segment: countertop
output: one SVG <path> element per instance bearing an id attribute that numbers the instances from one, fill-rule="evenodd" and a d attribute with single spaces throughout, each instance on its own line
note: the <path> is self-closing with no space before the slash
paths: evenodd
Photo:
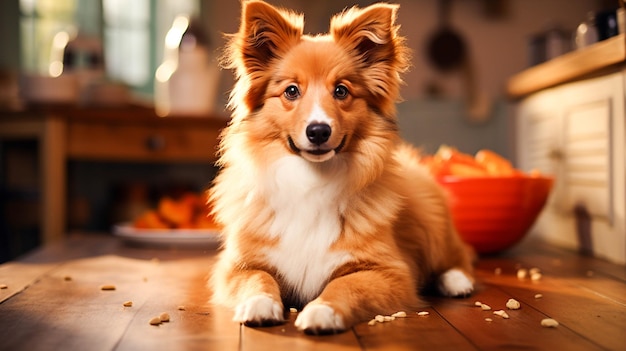
<path id="1" fill-rule="evenodd" d="M 624 33 L 582 49 L 570 52 L 546 62 L 529 68 L 511 77 L 507 84 L 507 93 L 512 98 L 517 99 L 549 87 L 603 73 L 620 67 L 626 60 L 626 37 Z"/>

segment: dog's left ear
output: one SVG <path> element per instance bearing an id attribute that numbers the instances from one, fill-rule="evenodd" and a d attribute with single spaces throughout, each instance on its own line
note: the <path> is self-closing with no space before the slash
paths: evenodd
<path id="1" fill-rule="evenodd" d="M 276 8 L 262 1 L 247 1 L 242 4 L 242 20 L 239 34 L 239 46 L 244 64 L 248 70 L 248 73 L 252 73 L 256 70 L 264 70 L 271 59 L 278 58 L 299 41 L 303 31 L 303 17 L 292 12 Z"/>
<path id="2" fill-rule="evenodd" d="M 398 34 L 399 26 L 394 23 L 399 5 L 383 4 L 375 4 L 362 9 L 354 7 L 336 16 L 331 20 L 330 33 L 334 41 L 345 48 L 354 55 L 356 61 L 361 63 L 360 67 L 367 70 L 363 75 L 363 83 L 373 95 L 369 97 L 371 105 L 375 106 L 383 114 L 391 118 L 395 115 L 395 103 L 400 97 L 401 74 L 409 68 L 410 60 L 410 51 L 405 44 L 405 39 Z"/>
<path id="3" fill-rule="evenodd" d="M 399 6 L 391 4 L 375 4 L 363 9 L 352 8 L 334 17 L 331 21 L 330 32 L 336 42 L 343 44 L 351 50 L 354 50 L 367 65 L 383 62 L 402 64 L 396 68 L 406 69 L 400 66 L 406 65 L 402 43 L 404 39 L 398 36 L 399 26 L 394 24 Z"/>

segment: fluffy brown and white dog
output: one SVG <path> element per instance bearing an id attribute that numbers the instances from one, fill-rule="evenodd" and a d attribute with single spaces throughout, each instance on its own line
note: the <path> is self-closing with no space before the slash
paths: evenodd
<path id="1" fill-rule="evenodd" d="M 236 84 L 231 96 L 232 119 L 221 138 L 219 164 L 222 168 L 215 180 L 210 195 L 216 218 L 223 227 L 224 246 L 211 278 L 214 302 L 234 308 L 234 320 L 250 326 L 272 325 L 283 322 L 290 307 L 302 308 L 295 321 L 296 328 L 312 334 L 339 332 L 378 314 L 387 314 L 419 306 L 419 290 L 433 284 L 444 296 L 468 295 L 473 289 L 471 255 L 457 236 L 450 217 L 443 192 L 419 164 L 417 152 L 399 139 L 395 103 L 399 99 L 400 75 L 408 66 L 408 51 L 395 23 L 397 5 L 377 4 L 361 9 L 353 7 L 332 18 L 329 34 L 312 36 L 303 34 L 303 16 L 259 1 L 243 1 L 240 31 L 231 36 L 227 49 L 225 66 L 236 71 Z"/>

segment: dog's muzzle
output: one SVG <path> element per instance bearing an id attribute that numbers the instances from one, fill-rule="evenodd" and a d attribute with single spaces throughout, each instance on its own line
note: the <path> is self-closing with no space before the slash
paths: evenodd
<path id="1" fill-rule="evenodd" d="M 323 148 L 322 144 L 326 143 L 330 137 L 331 132 L 330 127 L 326 125 L 321 125 L 326 127 L 322 127 L 318 124 L 313 124 L 308 126 L 306 131 L 308 139 L 314 147 L 307 149 L 302 149 L 296 145 L 291 136 L 287 137 L 288 144 L 291 150 L 295 153 L 313 161 L 324 161 L 341 152 L 345 145 L 347 137 L 345 135 L 338 146 L 334 148 Z M 307 154 L 314 157 L 314 160 L 307 156 Z M 334 152 L 332 156 L 327 154 Z M 322 157 L 327 155 L 329 157 Z"/>

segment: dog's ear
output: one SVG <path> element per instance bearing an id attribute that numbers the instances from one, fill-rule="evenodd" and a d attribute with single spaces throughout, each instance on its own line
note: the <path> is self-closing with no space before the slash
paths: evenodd
<path id="1" fill-rule="evenodd" d="M 269 81 L 268 68 L 273 60 L 281 58 L 289 48 L 298 43 L 303 33 L 304 20 L 302 15 L 276 8 L 262 1 L 256 0 L 243 0 L 242 5 L 242 15 L 240 28 L 238 32 L 229 36 L 229 42 L 222 58 L 221 63 L 224 68 L 234 69 L 238 81 L 235 88 L 231 93 L 231 105 L 235 101 L 244 101 L 251 110 L 262 104 L 264 92 Z"/>
<path id="2" fill-rule="evenodd" d="M 404 39 L 398 36 L 398 32 L 399 26 L 395 25 L 396 14 L 399 6 L 391 4 L 375 4 L 368 7 L 361 9 L 355 7 L 347 10 L 336 16 L 331 21 L 330 32 L 336 42 L 344 44 L 350 49 L 355 51 L 365 63 L 370 64 L 381 62 L 392 62 L 403 59 L 402 53 L 397 50 Z"/>
<path id="3" fill-rule="evenodd" d="M 272 59 L 279 58 L 291 47 L 299 41 L 303 33 L 303 16 L 276 8 L 262 1 L 247 1 L 242 3 L 242 15 L 241 26 L 239 30 L 241 57 L 248 74 L 258 70 L 263 70 Z"/>
<path id="4" fill-rule="evenodd" d="M 399 97 L 399 87 L 402 82 L 400 74 L 408 69 L 410 60 L 410 52 L 405 43 L 405 39 L 398 34 L 399 26 L 394 24 L 399 6 L 390 4 L 375 4 L 362 9 L 354 7 L 332 18 L 330 28 L 330 33 L 334 41 L 341 45 L 354 54 L 356 60 L 361 62 L 361 66 L 367 68 L 367 73 L 364 78 L 369 89 L 376 97 L 376 104 L 391 114 L 395 111 L 393 104 Z"/>

